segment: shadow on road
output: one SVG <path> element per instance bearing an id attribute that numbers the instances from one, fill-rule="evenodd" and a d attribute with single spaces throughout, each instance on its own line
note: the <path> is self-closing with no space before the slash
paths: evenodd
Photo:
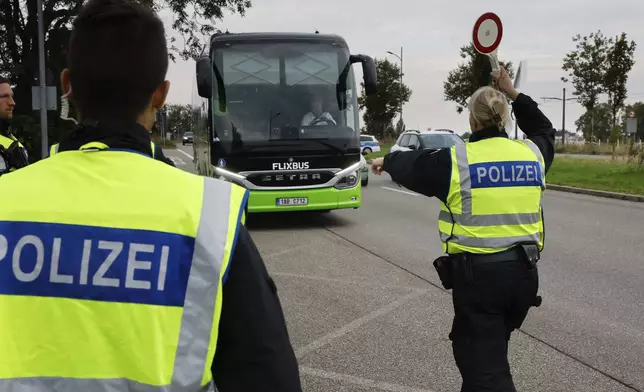
<path id="1" fill-rule="evenodd" d="M 350 225 L 352 222 L 337 215 L 332 212 L 314 212 L 305 211 L 301 212 L 264 213 L 249 214 L 246 221 L 246 227 L 251 230 L 263 230 L 267 229 L 276 230 L 287 230 L 313 228 L 334 227 L 341 227 Z"/>

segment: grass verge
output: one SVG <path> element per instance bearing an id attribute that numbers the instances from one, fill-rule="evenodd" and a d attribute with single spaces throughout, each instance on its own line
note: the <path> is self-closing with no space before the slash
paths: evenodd
<path id="1" fill-rule="evenodd" d="M 379 152 L 374 152 L 365 156 L 365 159 L 369 161 L 370 160 L 376 158 L 383 157 L 390 152 L 391 145 L 380 145 L 381 148 Z"/>
<path id="2" fill-rule="evenodd" d="M 644 195 L 644 166 L 640 166 L 635 163 L 629 163 L 622 161 L 618 161 L 587 159 L 568 157 L 556 157 L 550 170 L 547 176 L 547 183 L 575 187 L 640 195 Z"/>

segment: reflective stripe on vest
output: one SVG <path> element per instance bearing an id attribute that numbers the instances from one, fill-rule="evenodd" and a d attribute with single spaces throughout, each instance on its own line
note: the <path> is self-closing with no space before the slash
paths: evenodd
<path id="1" fill-rule="evenodd" d="M 156 164 L 138 154 L 118 151 L 112 153 L 70 151 L 58 158 L 55 164 L 44 163 L 23 176 L 17 175 L 0 178 L 3 186 L 22 186 L 21 190 L 0 196 L 0 203 L 11 202 L 18 208 L 0 210 L 0 353 L 0 392 L 27 391 L 191 391 L 215 391 L 210 368 L 216 350 L 222 302 L 222 288 L 248 194 L 246 190 L 228 182 L 196 176 Z M 41 206 L 32 195 L 38 182 L 50 191 L 51 208 Z M 167 195 L 163 200 L 149 200 L 147 188 Z M 160 175 L 168 180 L 168 185 L 160 184 L 161 189 L 149 187 Z M 73 193 L 60 184 L 74 183 L 73 198 L 67 197 Z M 143 204 L 127 205 L 133 199 L 143 200 Z M 114 183 L 109 182 L 110 177 L 122 179 Z M 93 159 L 94 154 L 102 156 L 100 160 Z M 89 170 L 96 176 L 85 176 Z"/>
<path id="2" fill-rule="evenodd" d="M 447 205 L 443 204 L 439 217 L 439 231 L 444 250 L 448 253 L 470 252 L 475 253 L 491 253 L 506 249 L 518 243 L 535 243 L 543 246 L 543 224 L 540 203 L 545 185 L 545 168 L 542 155 L 537 146 L 530 141 L 514 141 L 498 138 L 472 143 L 462 144 L 452 147 L 452 164 L 456 171 L 452 176 Z M 484 151 L 488 150 L 498 156 L 498 151 L 510 150 L 513 156 L 521 159 L 502 160 L 494 159 L 479 161 L 471 166 L 467 148 Z M 522 204 L 518 208 L 516 204 L 506 208 L 514 212 L 496 213 L 503 210 L 505 204 L 515 203 L 519 200 Z M 473 198 L 473 190 L 480 192 L 490 190 L 496 194 L 484 193 Z M 473 211 L 473 200 L 480 204 L 478 211 Z M 472 185 L 472 170 L 477 177 L 475 186 Z M 524 145 L 528 147 L 530 151 L 525 151 Z"/>
<path id="3" fill-rule="evenodd" d="M 53 145 L 50 148 L 50 156 L 52 156 L 58 153 L 59 149 L 59 145 L 58 143 Z M 154 159 L 156 156 L 156 146 L 154 142 L 150 142 L 151 146 L 152 156 Z M 103 148 L 109 148 L 108 146 L 102 143 L 99 144 L 106 147 L 102 147 Z M 94 143 L 89 143 L 85 146 L 90 146 Z M 101 147 L 97 147 L 100 148 L 102 148 Z"/>

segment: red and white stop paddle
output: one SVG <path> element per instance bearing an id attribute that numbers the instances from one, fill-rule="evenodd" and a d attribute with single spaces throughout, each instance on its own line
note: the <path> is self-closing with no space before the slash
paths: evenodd
<path id="1" fill-rule="evenodd" d="M 497 54 L 497 50 L 501 42 L 503 34 L 503 27 L 500 19 L 495 13 L 489 12 L 480 16 L 475 23 L 472 36 L 472 42 L 475 49 L 480 53 L 489 56 L 491 64 L 493 70 L 499 70 L 500 67 Z"/>

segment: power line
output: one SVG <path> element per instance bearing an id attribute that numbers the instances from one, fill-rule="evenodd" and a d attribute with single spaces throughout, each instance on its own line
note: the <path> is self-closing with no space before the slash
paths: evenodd
<path id="1" fill-rule="evenodd" d="M 565 136 L 566 132 L 565 127 L 565 113 L 566 101 L 572 100 L 576 100 L 578 98 L 573 97 L 569 98 L 566 98 L 566 89 L 564 86 L 563 90 L 563 94 L 561 98 L 557 97 L 541 97 L 544 101 L 551 100 L 557 100 L 562 101 L 562 144 L 565 144 Z"/>

